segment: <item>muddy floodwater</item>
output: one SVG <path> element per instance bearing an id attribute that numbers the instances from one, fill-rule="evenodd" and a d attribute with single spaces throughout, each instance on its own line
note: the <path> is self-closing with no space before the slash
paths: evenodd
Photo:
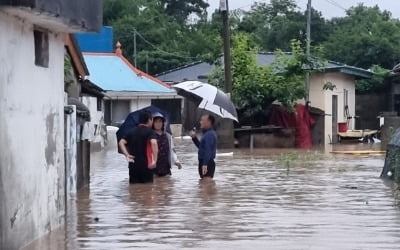
<path id="1" fill-rule="evenodd" d="M 67 221 L 66 226 L 31 244 L 26 250 L 125 249 L 280 249 L 284 250 L 323 249 L 351 250 L 380 249 L 400 249 L 400 211 L 398 189 L 391 183 L 386 183 L 378 178 L 384 162 L 383 156 L 362 157 L 286 151 L 234 151 L 233 156 L 229 154 L 218 156 L 215 180 L 211 182 L 200 182 L 197 173 L 196 150 L 189 140 L 177 140 L 178 152 L 184 167 L 181 171 L 174 168 L 172 178 L 156 179 L 154 184 L 129 186 L 127 165 L 124 158 L 112 148 L 92 155 L 91 186 L 81 190 L 68 204 Z"/>

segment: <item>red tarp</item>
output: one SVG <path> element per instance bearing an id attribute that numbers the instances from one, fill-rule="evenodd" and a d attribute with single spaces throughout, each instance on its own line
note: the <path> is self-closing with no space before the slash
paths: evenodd
<path id="1" fill-rule="evenodd" d="M 296 132 L 296 136 L 295 141 L 297 148 L 308 149 L 312 147 L 312 129 L 315 123 L 314 119 L 311 116 L 306 106 L 298 103 L 295 107 L 295 112 L 290 112 L 286 109 L 280 106 L 273 108 L 270 118 L 270 124 L 281 127 L 286 128 L 295 128 Z"/>

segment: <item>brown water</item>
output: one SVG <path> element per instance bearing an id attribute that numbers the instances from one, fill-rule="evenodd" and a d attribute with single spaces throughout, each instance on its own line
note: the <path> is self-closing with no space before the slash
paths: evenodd
<path id="1" fill-rule="evenodd" d="M 91 186 L 81 191 L 69 202 L 68 219 L 65 228 L 55 231 L 27 248 L 44 250 L 49 249 L 194 249 L 280 249 L 284 250 L 321 249 L 400 249 L 400 211 L 398 199 L 398 192 L 392 184 L 384 182 L 378 178 L 383 164 L 383 157 L 327 156 L 313 153 L 308 157 L 302 158 L 308 153 L 302 152 L 290 157 L 283 156 L 275 157 L 280 152 L 264 151 L 235 151 L 233 156 L 218 157 L 215 181 L 200 182 L 197 175 L 195 148 L 187 141 L 177 141 L 179 154 L 185 168 L 181 170 L 173 169 L 173 176 L 156 180 L 154 184 L 129 186 L 125 160 L 113 150 L 93 154 Z"/>

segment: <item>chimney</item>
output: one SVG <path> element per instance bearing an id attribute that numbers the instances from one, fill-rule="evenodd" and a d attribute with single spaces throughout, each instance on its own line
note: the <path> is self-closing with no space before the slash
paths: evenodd
<path id="1" fill-rule="evenodd" d="M 116 48 L 115 52 L 118 56 L 122 56 L 122 51 L 121 47 L 122 47 L 121 43 L 118 41 L 116 44 Z"/>

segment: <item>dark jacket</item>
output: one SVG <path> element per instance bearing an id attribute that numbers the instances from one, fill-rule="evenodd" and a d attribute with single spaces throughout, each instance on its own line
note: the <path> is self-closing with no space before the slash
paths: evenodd
<path id="1" fill-rule="evenodd" d="M 198 158 L 201 165 L 207 165 L 209 164 L 211 160 L 215 159 L 216 155 L 217 143 L 217 135 L 214 129 L 203 130 L 203 135 L 201 141 L 199 141 L 197 137 L 193 138 L 193 141 L 198 148 Z"/>

